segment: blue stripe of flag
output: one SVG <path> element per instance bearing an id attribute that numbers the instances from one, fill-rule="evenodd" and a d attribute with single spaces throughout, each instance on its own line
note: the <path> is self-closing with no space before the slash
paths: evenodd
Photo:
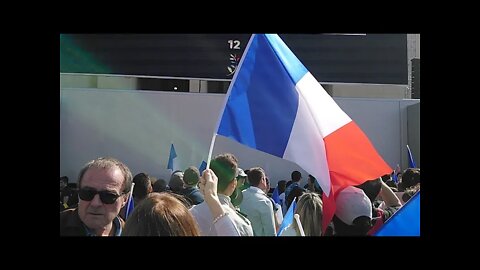
<path id="1" fill-rule="evenodd" d="M 308 71 L 277 35 L 258 35 L 253 36 L 246 51 L 243 60 L 234 80 L 217 133 L 235 140 L 242 144 L 279 157 L 283 157 L 298 110 L 298 93 L 295 89 L 295 85 Z"/>
<path id="2" fill-rule="evenodd" d="M 290 76 L 292 81 L 296 85 L 301 78 L 303 78 L 308 71 L 305 67 L 300 61 L 277 34 L 268 34 L 263 36 L 267 38 L 274 51 L 279 59 L 280 59 L 281 63 L 287 71 Z"/>

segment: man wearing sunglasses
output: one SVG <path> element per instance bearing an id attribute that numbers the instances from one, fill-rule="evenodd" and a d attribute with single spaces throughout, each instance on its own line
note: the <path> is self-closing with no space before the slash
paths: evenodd
<path id="1" fill-rule="evenodd" d="M 132 184 L 132 175 L 129 169 L 125 164 L 118 160 L 113 158 L 108 157 L 106 158 L 98 158 L 87 163 L 80 172 L 78 182 L 79 190 L 78 194 L 79 198 L 78 208 L 66 210 L 60 213 L 60 236 L 120 236 L 123 228 L 124 222 L 118 215 L 122 207 L 126 204 Z"/>

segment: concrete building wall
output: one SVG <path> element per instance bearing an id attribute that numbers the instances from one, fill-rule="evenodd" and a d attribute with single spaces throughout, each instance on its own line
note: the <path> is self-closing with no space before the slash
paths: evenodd
<path id="1" fill-rule="evenodd" d="M 135 174 L 139 172 L 146 172 L 154 176 L 168 179 L 170 173 L 166 168 L 171 143 L 175 145 L 180 167 L 185 168 L 191 165 L 199 166 L 203 160 L 207 159 L 208 151 L 216 123 L 225 98 L 225 94 L 182 93 L 155 91 L 121 90 L 113 89 L 62 88 L 60 94 L 60 174 L 75 180 L 80 169 L 87 161 L 102 156 L 113 156 L 125 162 Z M 363 130 L 384 160 L 393 168 L 398 164 L 405 169 L 404 151 L 408 139 L 407 128 L 407 106 L 418 103 L 419 100 L 385 99 L 334 98 L 337 103 Z M 309 174 L 293 163 L 247 147 L 222 137 L 217 136 L 213 154 L 228 152 L 234 153 L 239 158 L 242 169 L 260 165 L 266 170 L 274 187 L 279 180 L 288 179 L 292 170 L 300 170 L 304 175 Z"/>

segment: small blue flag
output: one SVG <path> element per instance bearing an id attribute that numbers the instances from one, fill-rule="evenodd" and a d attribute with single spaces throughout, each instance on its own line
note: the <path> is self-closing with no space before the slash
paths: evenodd
<path id="1" fill-rule="evenodd" d="M 398 184 L 398 177 L 396 171 L 394 170 L 393 172 L 392 179 L 395 184 Z"/>
<path id="2" fill-rule="evenodd" d="M 201 175 L 202 173 L 206 168 L 207 164 L 205 161 L 204 162 L 203 160 L 200 166 L 199 167 L 199 171 Z"/>
<path id="3" fill-rule="evenodd" d="M 129 215 L 133 212 L 134 206 L 133 193 L 133 189 L 135 184 L 133 183 L 132 182 L 132 186 L 130 194 L 127 202 L 127 206 L 125 215 L 125 219 L 127 219 Z"/>
<path id="4" fill-rule="evenodd" d="M 410 149 L 408 145 L 406 145 L 408 153 L 409 163 L 409 168 L 417 168 L 412 154 Z"/>
<path id="5" fill-rule="evenodd" d="M 280 236 L 283 231 L 291 224 L 294 222 L 294 214 L 296 206 L 296 197 L 292 202 L 287 212 L 284 217 L 283 221 L 278 231 L 277 236 Z"/>
<path id="6" fill-rule="evenodd" d="M 131 196 L 128 201 L 126 212 L 126 217 L 127 219 L 129 215 L 133 212 L 134 206 L 134 202 Z"/>
<path id="7" fill-rule="evenodd" d="M 401 173 L 401 169 L 398 163 L 397 165 L 393 172 L 392 179 L 396 185 L 397 183 L 398 185 L 398 174 Z"/>
<path id="8" fill-rule="evenodd" d="M 377 231 L 376 236 L 420 236 L 420 191 L 419 191 L 404 205 Z"/>
<path id="9" fill-rule="evenodd" d="M 173 142 L 171 145 L 169 157 L 167 168 L 167 169 L 171 169 L 173 172 L 174 168 L 174 160 L 177 156 L 174 145 L 173 146 Z"/>

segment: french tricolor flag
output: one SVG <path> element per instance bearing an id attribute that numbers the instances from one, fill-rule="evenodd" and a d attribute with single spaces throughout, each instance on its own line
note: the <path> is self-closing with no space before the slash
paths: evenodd
<path id="1" fill-rule="evenodd" d="M 323 229 L 329 223 L 335 211 L 334 195 L 346 186 L 357 185 L 393 171 L 379 155 L 367 137 L 356 124 L 335 102 L 281 39 L 277 34 L 254 34 L 250 39 L 228 90 L 224 108 L 220 116 L 216 134 L 224 136 L 250 147 L 296 163 L 316 178 L 324 193 L 324 208 Z"/>

